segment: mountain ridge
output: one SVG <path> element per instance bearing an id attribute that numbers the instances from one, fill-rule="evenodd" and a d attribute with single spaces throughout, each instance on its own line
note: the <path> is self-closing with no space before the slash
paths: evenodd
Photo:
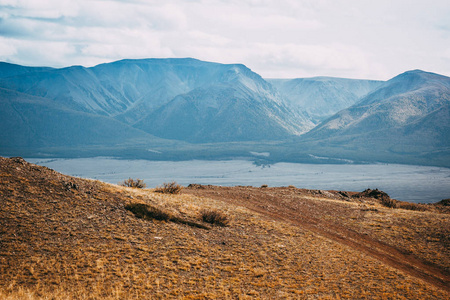
<path id="1" fill-rule="evenodd" d="M 385 82 L 377 81 L 327 77 L 287 79 L 265 79 L 244 65 L 207 62 L 192 58 L 151 59 L 128 59 L 89 67 L 75 66 L 57 69 L 46 67 L 28 67 L 0 62 L 0 98 L 3 138 L 0 142 L 0 152 L 10 154 L 28 149 L 26 153 L 45 153 L 58 156 L 79 153 L 86 155 L 116 155 L 155 159 L 156 152 L 150 155 L 147 150 L 158 146 L 158 159 L 212 158 L 254 157 L 251 153 L 259 152 L 270 153 L 266 161 L 318 162 L 314 157 L 329 157 L 336 160 L 379 161 L 450 166 L 450 146 L 447 142 L 450 121 L 448 104 L 450 97 L 449 77 L 420 70 L 407 71 Z M 96 150 L 94 141 L 98 141 Z"/>

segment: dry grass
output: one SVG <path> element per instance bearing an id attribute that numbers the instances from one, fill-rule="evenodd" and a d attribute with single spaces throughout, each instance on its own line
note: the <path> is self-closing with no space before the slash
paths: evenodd
<path id="1" fill-rule="evenodd" d="M 405 274 L 366 254 L 287 221 L 276 219 L 224 201 L 188 194 L 168 194 L 111 185 L 68 177 L 46 169 L 27 164 L 15 164 L 0 158 L 0 187 L 2 203 L 0 207 L 0 299 L 274 299 L 447 299 L 448 295 L 445 291 Z M 417 217 L 423 218 L 419 227 L 424 229 L 437 223 L 426 224 L 432 217 L 441 216 L 440 223 L 448 225 L 448 217 L 427 212 L 393 210 L 378 206 L 379 212 L 369 211 L 362 212 L 366 217 L 349 221 L 351 228 L 373 228 L 365 222 L 380 220 L 380 224 L 405 222 L 404 226 L 417 223 Z M 204 210 L 219 210 L 234 221 L 226 227 L 214 226 L 207 230 L 183 223 L 170 221 L 175 218 L 189 222 L 200 222 L 199 217 Z M 125 207 L 139 204 L 159 209 L 170 216 L 168 221 L 140 218 Z M 360 203 L 315 198 L 316 210 L 323 203 L 361 213 Z M 386 229 L 368 231 L 374 237 L 387 238 L 391 232 Z M 300 202 L 285 196 L 282 205 L 304 205 Z M 79 189 L 67 189 L 62 182 L 73 182 Z M 333 218 L 344 220 L 339 208 Z M 424 243 L 421 239 L 413 238 L 419 245 Z M 263 192 L 276 193 L 270 187 Z M 440 257 L 447 262 L 449 257 Z M 292 194 L 298 192 L 290 188 Z"/>

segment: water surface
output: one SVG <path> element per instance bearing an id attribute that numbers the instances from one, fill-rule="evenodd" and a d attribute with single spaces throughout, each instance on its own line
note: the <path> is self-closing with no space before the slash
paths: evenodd
<path id="1" fill-rule="evenodd" d="M 332 190 L 361 191 L 367 188 L 377 188 L 386 192 L 393 198 L 405 201 L 431 203 L 450 197 L 450 168 L 422 166 L 389 164 L 368 164 L 364 165 L 350 164 L 314 164 L 278 163 L 268 166 L 257 166 L 253 162 L 244 160 L 210 161 L 195 160 L 174 162 L 170 161 L 125 160 L 102 157 L 98 158 L 60 159 L 26 159 L 30 162 L 46 166 L 64 174 L 86 178 L 96 179 L 111 183 L 117 183 L 131 177 L 143 179 L 149 187 L 154 187 L 163 183 L 174 180 L 185 186 L 191 183 L 208 184 L 228 186 L 243 185 L 260 186 L 265 183 L 271 186 L 284 186 L 293 185 L 300 188 Z"/>

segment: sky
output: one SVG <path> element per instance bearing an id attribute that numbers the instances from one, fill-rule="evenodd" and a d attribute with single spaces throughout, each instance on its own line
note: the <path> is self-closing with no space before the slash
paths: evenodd
<path id="1" fill-rule="evenodd" d="M 192 57 L 202 60 L 223 63 L 242 63 L 265 78 L 289 78 L 327 76 L 386 80 L 408 70 L 419 69 L 450 76 L 450 1 L 444 0 L 210 0 L 173 0 L 157 1 L 131 0 L 127 1 L 111 0 L 0 0 L 0 60 L 21 65 L 63 67 L 74 65 L 92 66 L 102 63 L 128 58 L 149 58 Z"/>

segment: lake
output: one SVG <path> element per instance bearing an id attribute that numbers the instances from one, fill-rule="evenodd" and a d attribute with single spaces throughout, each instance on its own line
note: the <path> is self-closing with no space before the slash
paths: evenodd
<path id="1" fill-rule="evenodd" d="M 367 188 L 377 188 L 386 192 L 393 198 L 404 201 L 428 203 L 450 198 L 450 168 L 389 164 L 314 164 L 280 163 L 259 166 L 250 161 L 243 160 L 209 161 L 196 160 L 188 161 L 165 161 L 125 160 L 103 157 L 96 158 L 59 159 L 38 159 L 28 158 L 27 161 L 48 167 L 64 174 L 86 178 L 96 179 L 110 183 L 118 183 L 129 177 L 143 179 L 150 188 L 173 180 L 185 186 L 191 183 L 207 184 L 227 186 L 243 185 L 260 186 L 264 184 L 271 186 L 284 186 L 293 185 L 300 188 L 331 190 L 361 191 Z"/>

